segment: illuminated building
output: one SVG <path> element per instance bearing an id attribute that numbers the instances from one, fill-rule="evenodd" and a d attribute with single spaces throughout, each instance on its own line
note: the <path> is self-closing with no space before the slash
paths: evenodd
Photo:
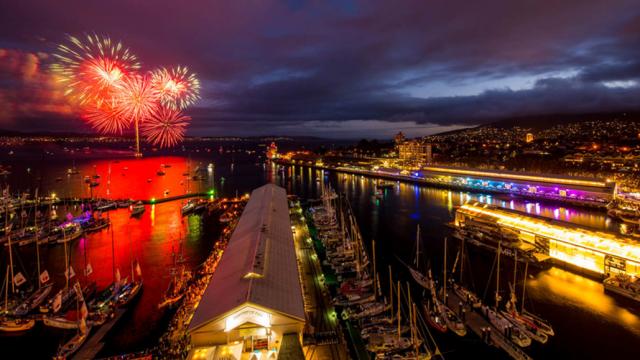
<path id="1" fill-rule="evenodd" d="M 416 173 L 419 177 L 437 178 L 453 182 L 459 182 L 465 185 L 475 185 L 499 189 L 516 190 L 529 193 L 551 195 L 569 199 L 574 198 L 589 198 L 604 201 L 612 201 L 616 193 L 616 183 L 603 179 L 567 176 L 563 175 L 518 172 L 442 166 L 430 166 L 422 166 L 422 170 Z"/>
<path id="2" fill-rule="evenodd" d="M 398 164 L 402 167 L 406 169 L 418 169 L 423 166 L 427 164 L 427 152 L 428 144 L 421 143 L 414 139 L 413 141 L 398 144 L 399 155 Z"/>
<path id="3" fill-rule="evenodd" d="M 483 223 L 507 228 L 517 233 L 520 240 L 525 243 L 535 246 L 537 252 L 551 257 L 555 263 L 565 263 L 577 271 L 599 277 L 620 272 L 635 276 L 640 273 L 640 244 L 632 237 L 609 233 L 563 221 L 536 216 L 521 212 L 475 202 L 467 202 L 456 211 L 455 222 L 456 227 L 464 226 L 465 221 L 472 220 L 474 224 Z"/>
<path id="4" fill-rule="evenodd" d="M 427 145 L 427 163 L 428 165 L 432 164 L 432 145 L 433 144 L 429 143 Z"/>
<path id="5" fill-rule="evenodd" d="M 274 142 L 272 142 L 270 146 L 266 148 L 266 155 L 268 159 L 275 159 L 279 157 L 278 152 L 278 150 Z"/>
<path id="6" fill-rule="evenodd" d="M 401 132 L 399 132 L 399 133 L 395 135 L 395 143 L 397 144 L 405 142 L 405 134 L 404 134 Z"/>
<path id="7" fill-rule="evenodd" d="M 305 310 L 293 236 L 291 229 L 288 204 L 285 189 L 269 184 L 254 190 L 213 275 L 189 324 L 186 335 L 191 337 L 192 350 L 188 359 L 195 358 L 195 351 L 215 348 L 216 353 L 226 349 L 238 359 L 237 353 L 259 351 L 266 358 L 280 351 L 284 334 L 295 340 L 293 346 L 301 346 L 303 328 L 306 322 Z"/>
<path id="8" fill-rule="evenodd" d="M 528 143 L 533 141 L 534 140 L 533 135 L 534 134 L 528 133 L 527 132 L 526 138 L 526 142 Z"/>

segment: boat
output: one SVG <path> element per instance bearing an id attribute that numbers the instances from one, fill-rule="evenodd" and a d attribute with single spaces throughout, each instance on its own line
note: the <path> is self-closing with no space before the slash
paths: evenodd
<path id="1" fill-rule="evenodd" d="M 448 301 L 447 270 L 447 240 L 445 237 L 444 254 L 444 259 L 443 286 L 440 299 L 436 295 L 435 300 L 438 304 L 438 308 L 440 309 L 440 314 L 447 328 L 459 336 L 465 336 L 467 332 L 465 324 L 457 313 L 450 308 L 449 309 Z"/>
<path id="2" fill-rule="evenodd" d="M 454 293 L 468 305 L 476 309 L 480 309 L 482 302 L 479 297 L 475 295 L 475 293 L 467 289 L 463 284 L 464 266 L 466 251 L 466 246 L 465 248 L 466 241 L 463 239 L 461 248 L 458 254 L 461 254 L 460 271 L 460 283 L 455 283 L 453 277 L 456 268 L 455 264 L 452 272 L 452 276 L 451 280 Z M 457 257 L 456 260 L 457 263 Z"/>
<path id="3" fill-rule="evenodd" d="M 131 268 L 131 275 L 132 281 L 124 287 L 122 291 L 114 298 L 117 306 L 122 307 L 126 306 L 133 301 L 140 292 L 143 286 L 143 280 L 139 263 L 136 258 L 134 263 L 132 252 L 132 247 L 131 234 L 129 233 L 130 250 Z M 138 276 L 138 280 L 136 283 L 136 273 Z"/>
<path id="4" fill-rule="evenodd" d="M 83 326 L 85 325 L 79 327 L 78 333 L 68 342 L 59 349 L 57 353 L 56 360 L 63 360 L 68 358 L 80 348 L 84 343 L 88 337 L 91 330 L 91 326 Z"/>
<path id="5" fill-rule="evenodd" d="M 79 224 L 73 223 L 62 227 L 63 235 L 57 239 L 57 243 L 65 243 L 76 239 L 83 235 L 84 231 Z"/>
<path id="6" fill-rule="evenodd" d="M 63 315 L 43 315 L 42 319 L 45 326 L 67 330 L 78 329 L 81 325 L 83 319 L 82 316 L 82 311 L 70 310 Z M 107 315 L 102 313 L 88 313 L 84 320 L 88 326 L 98 326 L 104 324 L 107 318 Z"/>
<path id="7" fill-rule="evenodd" d="M 604 290 L 610 292 L 623 296 L 636 301 L 640 301 L 640 283 L 636 277 L 633 277 L 623 273 L 618 273 L 610 276 L 606 278 L 603 282 Z"/>
<path id="8" fill-rule="evenodd" d="M 146 209 L 142 202 L 138 201 L 133 207 L 131 211 L 131 215 L 132 217 L 143 213 Z"/>
<path id="9" fill-rule="evenodd" d="M 227 223 L 232 221 L 233 219 L 233 215 L 232 215 L 228 212 L 226 212 L 220 216 L 219 221 L 222 223 Z"/>
<path id="10" fill-rule="evenodd" d="M 502 315 L 498 309 L 501 298 L 499 295 L 500 251 L 498 251 L 497 256 L 496 286 L 495 301 L 496 299 L 495 306 L 492 308 L 486 305 L 481 306 L 482 313 L 496 330 L 497 330 L 513 343 L 520 347 L 527 347 L 531 345 L 531 338 L 519 328 L 514 326 L 509 320 Z"/>
<path id="11" fill-rule="evenodd" d="M 181 213 L 183 216 L 190 213 L 194 210 L 195 210 L 196 203 L 192 201 L 188 201 L 186 205 L 181 208 Z"/>
<path id="12" fill-rule="evenodd" d="M 182 242 L 180 239 L 179 253 L 172 252 L 172 267 L 168 269 L 171 273 L 172 279 L 168 287 L 163 296 L 163 300 L 158 306 L 159 309 L 166 307 L 171 308 L 175 306 L 181 301 L 185 294 L 192 276 L 190 271 L 186 271 L 184 266 L 185 258 L 182 252 Z"/>
<path id="13" fill-rule="evenodd" d="M 149 183 L 153 180 L 150 179 L 148 179 L 148 183 Z"/>
<path id="14" fill-rule="evenodd" d="M 116 209 L 118 206 L 117 202 L 113 201 L 106 201 L 108 202 L 104 202 L 97 204 L 96 209 L 100 211 L 106 211 Z"/>
<path id="15" fill-rule="evenodd" d="M 376 188 L 379 189 L 390 189 L 394 188 L 395 184 L 392 182 L 382 182 L 378 181 L 377 185 L 376 183 Z"/>
<path id="16" fill-rule="evenodd" d="M 378 189 L 376 193 L 376 197 L 379 198 L 383 198 L 384 196 L 383 192 L 381 191 L 383 190 Z"/>
<path id="17" fill-rule="evenodd" d="M 127 208 L 134 204 L 135 203 L 131 200 L 127 200 L 120 202 L 118 205 L 119 208 Z"/>
<path id="18" fill-rule="evenodd" d="M 52 289 L 52 284 L 47 284 L 36 291 L 28 298 L 14 310 L 13 315 L 19 317 L 27 315 L 31 311 L 38 307 L 46 300 Z"/>
<path id="19" fill-rule="evenodd" d="M 105 228 L 109 226 L 110 224 L 110 219 L 108 218 L 97 218 L 89 227 L 85 229 L 85 232 L 91 232 L 100 230 Z"/>
<path id="20" fill-rule="evenodd" d="M 426 289 L 430 289 L 429 279 L 419 270 L 420 261 L 420 227 L 419 224 L 417 228 L 416 245 L 416 256 L 414 262 L 415 268 L 412 267 L 405 264 L 408 268 L 412 276 L 416 282 Z"/>
<path id="21" fill-rule="evenodd" d="M 157 174 L 157 175 L 162 176 L 166 175 L 165 174 L 165 172 L 161 170 L 162 171 L 158 171 Z"/>
<path id="22" fill-rule="evenodd" d="M 28 318 L 16 317 L 18 318 L 10 317 L 0 318 L 0 332 L 5 332 L 12 333 L 23 332 L 28 330 L 32 328 L 35 324 L 35 320 L 32 318 Z"/>

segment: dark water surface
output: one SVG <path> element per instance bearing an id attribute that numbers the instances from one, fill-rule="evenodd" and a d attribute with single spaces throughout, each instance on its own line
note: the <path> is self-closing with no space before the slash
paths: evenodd
<path id="1" fill-rule="evenodd" d="M 83 176 L 92 174 L 94 164 L 97 173 L 101 175 L 101 185 L 92 189 L 94 195 L 107 196 L 108 168 L 111 161 L 110 198 L 161 199 L 166 189 L 171 197 L 190 191 L 215 192 L 216 196 L 227 197 L 244 194 L 266 183 L 274 183 L 305 199 L 319 196 L 322 185 L 327 182 L 348 197 L 367 245 L 371 247 L 371 238 L 376 241 L 378 266 L 383 284 L 387 284 L 387 266 L 392 265 L 394 280 L 409 281 L 410 276 L 398 258 L 408 263 L 414 254 L 416 229 L 419 224 L 434 274 L 441 274 L 445 237 L 449 237 L 448 245 L 450 268 L 460 245 L 443 223 L 452 221 L 456 206 L 472 199 L 616 232 L 622 225 L 593 210 L 564 207 L 515 199 L 510 201 L 480 194 L 455 192 L 407 184 L 399 184 L 393 189 L 387 190 L 383 199 L 376 199 L 373 179 L 294 166 L 281 171 L 274 165 L 263 165 L 264 155 L 257 143 L 209 144 L 210 152 L 203 145 L 197 150 L 158 153 L 135 160 L 127 150 L 93 150 L 88 154 L 63 152 L 61 147 L 51 147 L 43 162 L 42 148 L 17 148 L 11 156 L 1 154 L 2 165 L 12 165 L 13 174 L 0 180 L 1 185 L 10 184 L 12 190 L 40 187 L 43 192 L 87 197 L 93 195 L 81 180 Z M 81 274 L 86 257 L 94 270 L 88 281 L 97 281 L 99 290 L 112 282 L 114 260 L 123 277 L 131 274 L 131 252 L 140 262 L 146 283 L 139 301 L 123 318 L 109 337 L 107 346 L 101 355 L 111 355 L 143 349 L 154 345 L 170 315 L 156 309 L 169 280 L 165 269 L 170 263 L 169 253 L 179 246 L 178 238 L 183 237 L 182 247 L 190 266 L 196 266 L 207 257 L 222 228 L 215 213 L 180 217 L 179 200 L 147 207 L 143 217 L 130 219 L 127 209 L 107 213 L 113 223 L 112 227 L 70 243 L 68 248 L 79 279 L 84 286 L 85 278 Z M 533 344 L 528 353 L 536 359 L 600 358 L 637 354 L 635 349 L 640 341 L 640 314 L 638 303 L 604 293 L 601 283 L 557 267 L 538 269 L 529 267 L 526 307 L 549 318 L 557 335 L 546 344 Z M 24 337 L 0 337 L 2 352 L 13 358 L 31 351 L 29 358 L 50 358 L 65 334 L 54 333 L 39 324 Z M 430 331 L 447 359 L 482 358 L 507 358 L 502 351 L 488 348 L 470 332 L 465 338 Z M 495 259 L 493 255 L 470 248 L 466 275 L 474 285 L 477 293 L 489 301 L 495 290 L 495 280 L 487 284 Z M 57 288 L 64 286 L 63 266 L 64 250 L 62 245 L 41 246 L 41 254 Z M 189 152 L 192 166 L 215 164 L 214 170 L 206 173 L 206 180 L 187 183 L 184 177 Z M 514 262 L 506 259 L 501 262 L 501 292 L 513 281 Z M 30 272 L 34 270 L 35 247 L 20 248 L 20 259 Z M 82 209 L 62 206 L 57 209 L 58 214 L 79 213 Z M 73 160 L 81 176 L 66 176 Z M 170 164 L 165 176 L 156 176 L 161 164 Z M 418 300 L 422 291 L 413 284 L 412 292 Z M 524 266 L 518 269 L 520 295 Z M 6 253 L 0 266 L 6 269 Z M 227 149 L 244 151 L 226 153 Z M 111 230 L 114 239 L 112 252 Z M 248 155 L 246 150 L 257 151 Z M 129 232 L 132 240 L 129 249 Z"/>

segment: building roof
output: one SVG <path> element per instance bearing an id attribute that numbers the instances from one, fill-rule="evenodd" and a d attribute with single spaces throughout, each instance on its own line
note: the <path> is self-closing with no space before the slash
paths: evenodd
<path id="1" fill-rule="evenodd" d="M 291 229 L 288 205 L 285 189 L 272 184 L 268 184 L 254 190 L 231 237 L 187 330 L 191 331 L 213 321 L 248 303 L 305 321 L 305 313 L 293 236 Z"/>

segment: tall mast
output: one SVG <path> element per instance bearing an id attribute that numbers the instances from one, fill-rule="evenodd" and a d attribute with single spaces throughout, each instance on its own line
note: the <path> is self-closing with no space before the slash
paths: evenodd
<path id="1" fill-rule="evenodd" d="M 378 301 L 377 300 L 377 295 L 379 283 L 378 285 L 377 281 L 376 262 L 375 240 L 372 240 L 373 256 L 373 266 L 374 272 L 373 276 L 374 292 L 374 300 Z"/>
<path id="2" fill-rule="evenodd" d="M 496 285 L 496 295 L 495 297 L 496 303 L 495 307 L 497 311 L 497 309 L 499 304 L 499 280 L 500 260 L 501 248 L 501 244 L 499 241 L 498 248 L 498 252 L 497 269 L 496 274 L 497 272 Z"/>
<path id="3" fill-rule="evenodd" d="M 407 285 L 408 293 L 408 297 L 409 317 L 409 326 L 413 325 L 412 324 L 412 320 L 414 315 L 413 313 L 413 309 L 412 305 L 413 303 L 410 297 L 410 285 L 408 281 L 406 284 Z M 411 337 L 412 345 L 414 340 L 413 336 L 413 332 L 411 332 Z"/>
<path id="4" fill-rule="evenodd" d="M 7 268 L 5 284 L 5 309 L 4 313 L 6 314 L 7 313 L 8 299 L 8 294 L 9 276 L 9 265 Z"/>
<path id="5" fill-rule="evenodd" d="M 443 283 L 444 281 L 443 296 L 443 301 L 445 301 L 445 306 L 449 306 L 446 302 L 447 298 L 447 251 L 447 239 L 445 236 L 444 249 L 444 276 Z"/>
<path id="6" fill-rule="evenodd" d="M 12 257 L 11 238 L 12 237 L 8 236 L 8 242 L 10 258 L 10 268 L 11 276 L 12 282 L 11 280 L 12 288 L 12 293 L 15 293 L 15 282 L 13 281 L 14 277 L 13 266 Z"/>
<path id="7" fill-rule="evenodd" d="M 528 267 L 528 263 L 529 262 L 525 263 L 525 269 L 523 285 L 523 293 L 521 301 L 522 303 L 521 312 L 525 313 L 524 312 L 524 303 L 526 287 L 527 273 Z"/>
<path id="8" fill-rule="evenodd" d="M 463 274 L 463 270 L 465 250 L 464 248 L 465 242 L 464 236 L 463 238 L 461 248 L 461 260 L 460 279 L 460 284 L 462 287 Z"/>
<path id="9" fill-rule="evenodd" d="M 68 258 L 66 242 L 63 243 L 65 254 L 65 261 L 66 271 L 65 275 L 66 281 L 66 288 L 68 292 L 69 284 L 70 273 L 69 268 L 69 262 Z M 64 230 L 63 232 L 63 240 L 64 238 Z"/>
<path id="10" fill-rule="evenodd" d="M 132 245 L 130 231 L 129 229 L 130 254 L 131 267 L 132 277 L 132 283 L 135 283 L 135 279 L 133 262 L 132 251 Z"/>
<path id="11" fill-rule="evenodd" d="M 116 280 L 115 271 L 116 273 L 115 264 L 115 255 L 114 238 L 113 234 L 114 228 L 113 226 L 111 229 L 111 233 L 112 251 L 112 256 L 113 274 L 113 279 L 114 285 L 115 287 Z"/>
<path id="12" fill-rule="evenodd" d="M 416 322 L 417 316 L 415 316 L 416 313 L 415 304 L 412 300 L 413 314 L 414 314 L 413 321 L 411 329 L 412 335 L 412 340 L 414 343 L 414 350 L 416 355 L 416 359 L 420 359 L 419 354 L 419 348 L 418 343 L 417 334 L 414 335 L 416 335 L 416 339 L 413 338 L 414 334 L 417 329 L 417 320 Z"/>
<path id="13" fill-rule="evenodd" d="M 389 271 L 390 289 L 390 293 L 391 313 L 391 318 L 393 315 L 393 298 L 394 298 L 393 293 L 393 289 L 392 270 L 390 264 L 389 267 Z"/>
<path id="14" fill-rule="evenodd" d="M 420 253 L 419 248 L 420 242 L 419 244 L 420 232 L 420 228 L 418 224 L 417 229 L 417 233 L 416 242 L 417 246 L 416 261 L 416 270 L 419 270 L 419 263 Z"/>
<path id="15" fill-rule="evenodd" d="M 107 187 L 107 197 L 109 201 L 110 199 L 110 182 L 111 166 L 111 162 L 109 162 L 108 180 Z"/>
<path id="16" fill-rule="evenodd" d="M 37 263 L 37 272 L 38 280 L 39 290 L 41 290 L 40 271 L 40 263 L 39 250 L 38 233 L 37 222 L 38 220 L 36 215 L 35 224 L 35 235 L 36 243 Z M 38 211 L 38 202 L 39 198 L 38 197 L 38 188 L 36 188 L 36 211 Z"/>
<path id="17" fill-rule="evenodd" d="M 398 281 L 397 283 L 397 287 L 398 305 L 398 337 L 400 337 L 401 333 L 401 319 L 400 292 L 400 281 Z"/>

